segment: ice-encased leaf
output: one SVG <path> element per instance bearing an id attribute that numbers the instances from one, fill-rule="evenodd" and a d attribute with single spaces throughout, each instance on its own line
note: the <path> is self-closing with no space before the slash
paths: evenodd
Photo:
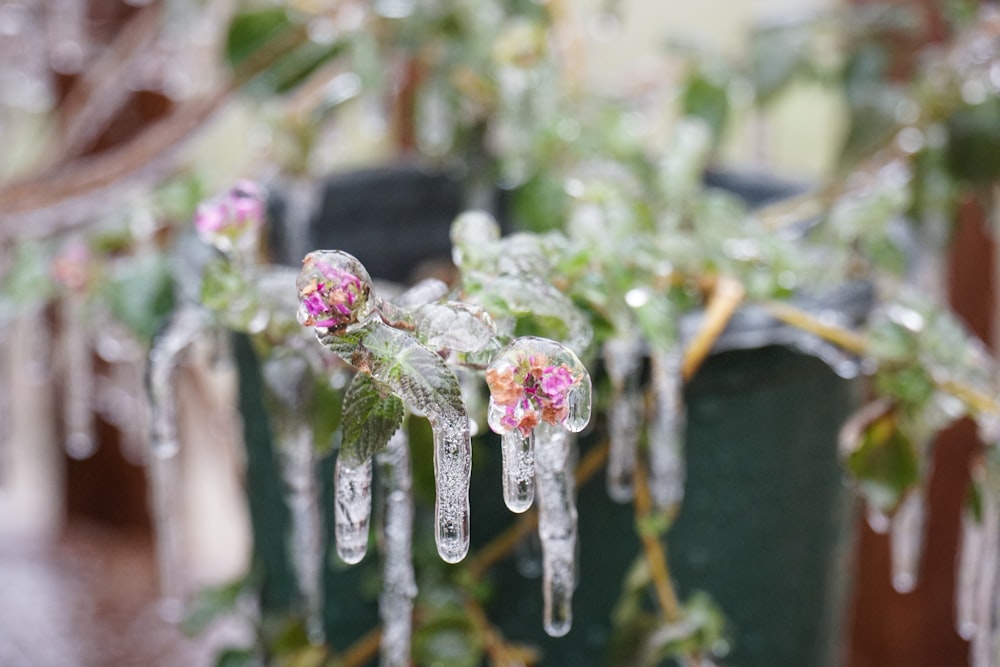
<path id="1" fill-rule="evenodd" d="M 439 356 L 418 342 L 410 335 L 376 321 L 350 336 L 324 335 L 320 337 L 321 342 L 357 369 L 370 374 L 397 395 L 415 412 L 422 414 L 450 409 L 464 410 L 459 382 L 456 377 Z"/>
<path id="2" fill-rule="evenodd" d="M 320 341 L 360 371 L 370 374 L 377 381 L 385 385 L 414 412 L 426 416 L 430 422 L 434 437 L 434 464 L 437 489 L 436 508 L 436 539 L 439 555 L 447 562 L 454 563 L 464 559 L 469 547 L 469 482 L 471 474 L 471 447 L 470 426 L 458 379 L 441 357 L 419 343 L 408 333 L 390 327 L 379 321 L 373 321 L 362 328 L 340 336 L 328 334 L 320 336 Z"/>
<path id="3" fill-rule="evenodd" d="M 418 307 L 412 315 L 417 334 L 429 348 L 436 350 L 449 350 L 462 353 L 478 353 L 498 349 L 496 326 L 489 314 L 480 308 L 465 303 L 431 303 Z"/>
<path id="4" fill-rule="evenodd" d="M 540 334 L 561 341 L 578 353 L 582 353 L 590 344 L 593 334 L 591 327 L 585 316 L 570 298 L 551 285 L 525 276 L 500 276 L 482 280 L 480 290 L 471 296 L 489 311 L 497 310 L 501 314 L 507 314 L 520 318 L 531 318 L 537 326 L 541 328 Z"/>
<path id="5" fill-rule="evenodd" d="M 359 372 L 354 377 L 346 393 L 343 404 L 343 439 L 340 454 L 353 464 L 357 465 L 383 450 L 402 422 L 404 414 L 403 402 L 396 396 L 379 387 L 369 374 Z"/>

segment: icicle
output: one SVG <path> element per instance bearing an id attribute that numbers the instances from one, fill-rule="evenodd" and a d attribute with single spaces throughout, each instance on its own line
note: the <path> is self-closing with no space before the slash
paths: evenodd
<path id="1" fill-rule="evenodd" d="M 268 393 L 268 406 L 275 434 L 286 503 L 289 509 L 291 522 L 288 538 L 289 555 L 294 568 L 298 588 L 304 601 L 310 642 L 317 643 L 323 642 L 321 577 L 324 547 L 314 444 L 314 435 L 308 410 L 314 379 L 309 361 L 302 355 L 290 349 L 276 349 L 263 364 L 262 371 Z"/>
<path id="2" fill-rule="evenodd" d="M 306 606 L 307 625 L 310 641 L 321 644 L 323 638 L 322 621 L 322 590 L 321 581 L 323 545 L 322 519 L 319 510 L 319 491 L 316 478 L 313 429 L 306 423 L 289 433 L 282 434 L 278 444 L 281 460 L 282 476 L 286 489 L 286 497 L 291 519 L 291 529 L 289 540 L 291 559 L 295 570 L 298 587 Z"/>
<path id="3" fill-rule="evenodd" d="M 634 496 L 633 478 L 642 418 L 643 400 L 638 381 L 642 358 L 641 338 L 633 337 L 619 337 L 607 341 L 603 348 L 603 357 L 612 388 L 611 398 L 608 408 L 609 438 L 609 457 L 607 467 L 607 488 L 609 496 L 616 502 L 629 502 Z"/>
<path id="4" fill-rule="evenodd" d="M 181 511 L 179 506 L 177 456 L 179 449 L 176 427 L 176 402 L 174 378 L 179 356 L 204 329 L 205 314 L 194 308 L 184 308 L 175 312 L 167 326 L 154 341 L 148 357 L 148 384 L 151 418 L 150 456 L 148 462 L 148 471 L 161 591 L 161 608 L 164 616 L 179 621 L 184 587 L 179 519 Z"/>
<path id="5" fill-rule="evenodd" d="M 532 504 L 535 493 L 535 485 L 534 436 L 533 432 L 525 436 L 517 428 L 503 434 L 501 438 L 503 496 L 506 505 L 512 512 L 521 513 L 527 510 Z"/>
<path id="6" fill-rule="evenodd" d="M 434 465 L 436 485 L 436 514 L 435 535 L 439 556 L 448 563 L 456 563 L 462 560 L 468 552 L 470 540 L 470 522 L 469 487 L 471 475 L 471 444 L 468 418 L 466 414 L 446 412 L 442 414 L 427 414 L 432 427 L 434 446 Z"/>
<path id="7" fill-rule="evenodd" d="M 892 564 L 892 585 L 900 593 L 910 593 L 916 586 L 923 545 L 925 517 L 925 496 L 922 488 L 916 488 L 906 497 L 892 518 L 890 532 Z"/>
<path id="8" fill-rule="evenodd" d="M 654 413 L 651 420 L 648 439 L 650 472 L 649 485 L 653 502 L 659 508 L 666 508 L 679 503 L 683 500 L 686 467 L 683 450 L 683 436 L 686 419 L 685 408 L 683 401 L 682 354 L 678 347 L 666 353 L 654 351 L 651 358 Z"/>
<path id="9" fill-rule="evenodd" d="M 61 316 L 62 338 L 62 359 L 64 366 L 64 404 L 65 450 L 70 457 L 83 460 L 93 455 L 96 450 L 94 431 L 93 399 L 95 386 L 90 341 L 84 320 L 83 303 L 72 295 L 62 301 Z"/>
<path id="10" fill-rule="evenodd" d="M 998 554 L 993 553 L 991 559 L 986 553 L 989 543 L 988 538 L 991 533 L 996 537 L 998 513 L 990 506 L 988 492 L 984 490 L 982 500 L 982 515 L 978 518 L 972 515 L 972 511 L 967 507 L 962 516 L 962 533 L 956 574 L 955 605 L 956 612 L 955 623 L 958 634 L 966 640 L 971 640 L 975 635 L 978 627 L 977 618 L 977 603 L 986 588 L 983 584 L 985 568 L 996 567 L 986 561 L 995 561 Z"/>
<path id="11" fill-rule="evenodd" d="M 383 562 L 383 584 L 380 596 L 380 614 L 382 626 L 380 665 L 384 667 L 407 667 L 410 663 L 413 604 L 417 591 L 412 559 L 412 538 L 414 513 L 408 439 L 405 429 L 400 429 L 390 440 L 386 449 L 377 455 L 381 485 L 382 503 L 384 507 L 382 537 L 381 542 Z"/>
<path id="12" fill-rule="evenodd" d="M 572 624 L 572 597 L 575 586 L 577 518 L 573 472 L 567 464 L 571 457 L 570 451 L 572 435 L 561 427 L 542 423 L 535 429 L 536 449 L 535 462 L 539 504 L 539 533 L 543 556 L 544 627 L 547 634 L 554 637 L 564 636 L 570 629 Z"/>
<path id="13" fill-rule="evenodd" d="M 970 652 L 970 667 L 994 667 L 997 663 L 998 642 L 1000 629 L 1000 611 L 997 606 L 1000 590 L 998 579 L 998 558 L 1000 558 L 1000 514 L 995 493 L 991 492 L 984 500 L 984 547 L 980 557 L 979 569 L 976 588 L 974 592 L 974 603 L 972 619 L 973 633 Z"/>
<path id="14" fill-rule="evenodd" d="M 354 564 L 362 560 L 367 551 L 372 492 L 372 462 L 370 458 L 354 466 L 338 456 L 335 467 L 335 533 L 337 554 L 345 563 Z"/>

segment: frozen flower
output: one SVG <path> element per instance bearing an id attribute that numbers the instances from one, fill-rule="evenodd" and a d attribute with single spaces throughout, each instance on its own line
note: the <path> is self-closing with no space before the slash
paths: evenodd
<path id="1" fill-rule="evenodd" d="M 502 408 L 503 412 L 498 424 L 507 431 L 518 429 L 525 436 L 542 421 L 554 425 L 562 423 L 568 417 L 567 395 L 579 379 L 567 365 L 553 364 L 546 354 L 527 354 L 517 351 L 492 364 L 485 374 L 493 405 Z"/>
<path id="2" fill-rule="evenodd" d="M 299 320 L 303 325 L 336 330 L 358 322 L 368 314 L 371 288 L 370 279 L 359 262 L 348 254 L 335 251 L 319 251 L 307 255 L 297 282 L 300 306 L 298 313 Z"/>
<path id="3" fill-rule="evenodd" d="M 230 252 L 234 249 L 250 249 L 256 244 L 258 231 L 263 223 L 265 215 L 265 200 L 263 188 L 251 181 L 244 180 L 239 182 L 224 195 L 198 205 L 194 218 L 195 228 L 200 238 L 224 252 Z"/>

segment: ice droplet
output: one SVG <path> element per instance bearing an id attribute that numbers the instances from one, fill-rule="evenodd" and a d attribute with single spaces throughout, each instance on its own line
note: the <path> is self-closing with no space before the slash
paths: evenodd
<path id="1" fill-rule="evenodd" d="M 337 554 L 345 563 L 352 564 L 360 562 L 364 557 L 367 550 L 372 495 L 372 462 L 371 458 L 353 467 L 338 456 L 335 466 L 335 537 Z"/>
<path id="2" fill-rule="evenodd" d="M 381 667 L 408 667 L 410 662 L 413 604 L 417 591 L 412 559 L 412 537 L 414 512 L 408 438 L 405 429 L 400 429 L 391 438 L 385 450 L 376 455 L 379 471 L 383 522 L 381 540 L 383 585 L 379 600 L 379 610 L 383 627 L 382 631 L 380 663 Z"/>
<path id="3" fill-rule="evenodd" d="M 539 533 L 543 556 L 543 573 L 544 629 L 549 636 L 558 637 L 568 633 L 572 625 L 572 598 L 576 583 L 576 555 L 577 515 L 573 472 L 570 468 L 572 435 L 560 427 L 542 423 L 535 430 L 536 454 L 535 458 L 537 491 L 539 504 Z"/>
<path id="4" fill-rule="evenodd" d="M 912 491 L 902 503 L 891 520 L 890 534 L 892 562 L 892 586 L 900 593 L 910 593 L 916 586 L 923 545 L 925 517 L 925 499 L 923 490 L 919 488 Z"/>
<path id="5" fill-rule="evenodd" d="M 165 609 L 176 608 L 182 599 L 184 584 L 181 541 L 177 454 L 179 450 L 176 418 L 177 402 L 175 388 L 175 375 L 180 356 L 205 330 L 207 314 L 195 307 L 182 307 L 173 313 L 166 325 L 155 338 L 148 356 L 147 379 L 151 416 L 150 455 L 148 462 L 148 473 L 151 490 L 152 518 L 155 534 L 161 593 Z"/>
<path id="6" fill-rule="evenodd" d="M 513 512 L 522 513 L 530 507 L 534 499 L 535 489 L 535 471 L 533 433 L 524 436 L 519 430 L 515 429 L 503 434 L 501 438 L 503 495 L 506 506 Z"/>
<path id="7" fill-rule="evenodd" d="M 428 416 L 433 432 L 434 450 L 434 464 L 436 487 L 436 514 L 435 535 L 438 552 L 441 558 L 448 563 L 456 563 L 462 560 L 468 552 L 470 540 L 470 522 L 469 487 L 471 475 L 471 443 L 468 417 L 464 412 L 448 411 Z"/>
<path id="8" fill-rule="evenodd" d="M 661 509 L 680 503 L 683 499 L 686 474 L 686 465 L 683 448 L 683 439 L 686 417 L 683 399 L 682 353 L 679 347 L 665 353 L 657 351 L 652 352 L 651 364 L 654 413 L 651 417 L 648 434 L 649 460 L 650 467 L 649 478 L 650 491 L 654 504 Z"/>
<path id="9" fill-rule="evenodd" d="M 611 384 L 611 396 L 608 408 L 609 452 L 606 483 L 609 496 L 616 502 L 629 502 L 634 496 L 633 477 L 637 455 L 643 407 L 643 398 L 638 381 L 642 360 L 642 340 L 637 337 L 616 337 L 608 340 L 603 347 L 603 359 Z"/>

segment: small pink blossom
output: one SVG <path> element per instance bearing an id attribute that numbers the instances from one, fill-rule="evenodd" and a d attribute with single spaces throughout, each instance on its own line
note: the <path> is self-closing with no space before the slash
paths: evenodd
<path id="1" fill-rule="evenodd" d="M 201 203 L 197 208 L 194 218 L 194 225 L 201 239 L 226 252 L 236 247 L 243 248 L 256 244 L 257 233 L 265 219 L 265 198 L 263 189 L 251 180 L 241 180 L 224 195 Z"/>

